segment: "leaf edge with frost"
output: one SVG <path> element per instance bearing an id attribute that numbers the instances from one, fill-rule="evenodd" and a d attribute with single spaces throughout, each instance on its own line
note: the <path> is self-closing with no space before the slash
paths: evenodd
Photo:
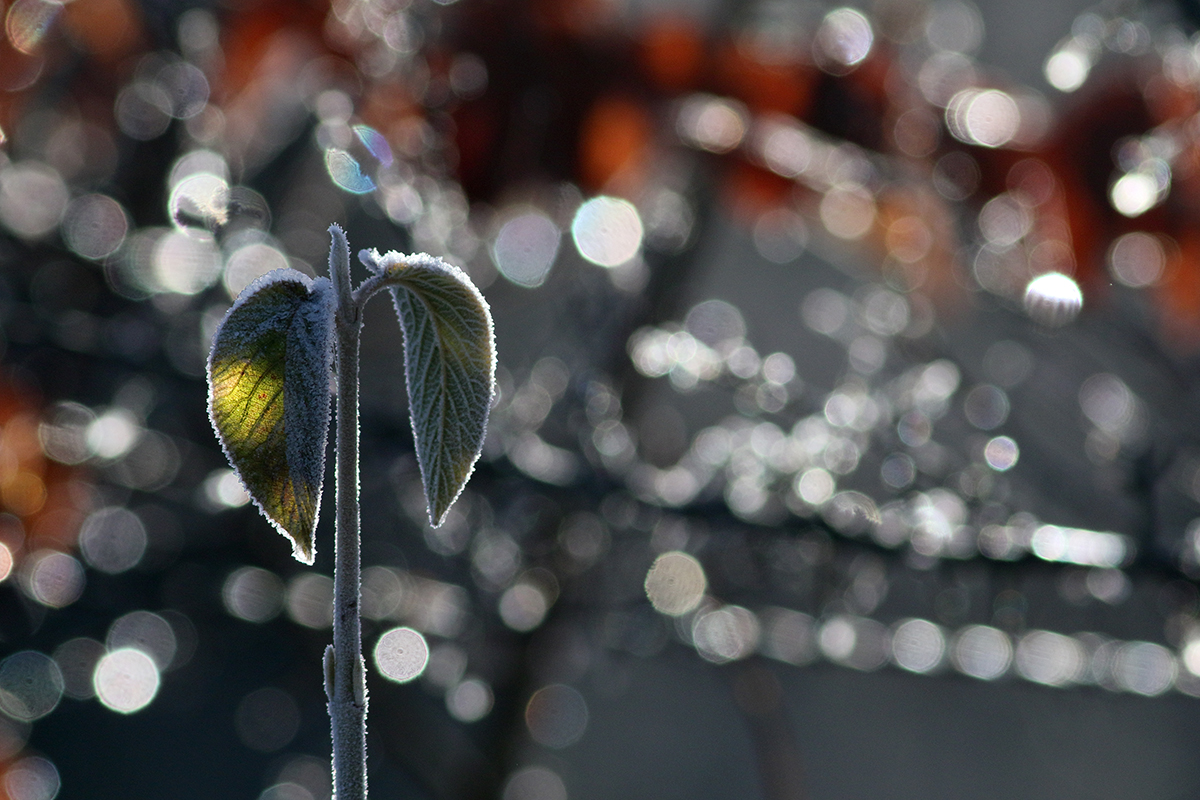
<path id="1" fill-rule="evenodd" d="M 325 467 L 325 451 L 331 414 L 329 382 L 333 358 L 335 296 L 332 284 L 325 278 L 314 279 L 294 269 L 283 268 L 262 275 L 241 292 L 215 331 L 206 366 L 209 419 L 223 452 L 245 490 L 264 517 L 293 544 L 293 557 L 311 566 L 315 558 L 315 530 L 318 522 Z M 276 284 L 289 283 L 304 290 L 303 296 L 296 296 L 284 334 L 283 376 L 279 379 L 283 400 L 283 465 L 286 470 L 284 481 L 290 480 L 295 501 L 298 475 L 305 496 L 296 513 L 285 514 L 286 495 L 275 500 L 264 496 L 266 488 L 258 478 L 262 467 L 223 431 L 217 407 L 218 382 L 214 370 L 230 332 L 231 321 L 240 319 Z M 256 335 L 280 335 L 280 331 L 264 322 L 257 331 L 243 333 L 244 344 Z"/>
<path id="2" fill-rule="evenodd" d="M 394 251 L 381 255 L 374 249 L 359 252 L 359 260 L 374 272 L 386 278 L 404 339 L 405 380 L 415 449 L 431 526 L 439 527 L 468 482 L 481 455 L 495 389 L 496 352 L 493 321 L 487 300 L 463 270 L 437 257 L 426 254 L 403 255 Z M 436 383 L 445 389 L 448 380 L 468 394 L 456 407 L 451 392 L 427 392 L 429 372 L 436 373 Z M 461 375 L 447 376 L 446 363 L 465 365 Z M 453 331 L 453 316 L 466 323 L 466 330 Z M 436 313 L 431 304 L 457 313 L 448 316 Z M 427 358 L 423 353 L 435 353 L 435 358 Z M 460 346 L 465 342 L 476 346 L 472 348 Z"/>

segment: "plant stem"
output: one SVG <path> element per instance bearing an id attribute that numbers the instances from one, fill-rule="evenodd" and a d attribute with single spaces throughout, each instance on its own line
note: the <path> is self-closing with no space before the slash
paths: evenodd
<path id="1" fill-rule="evenodd" d="M 333 646 L 326 654 L 326 686 L 329 699 L 333 746 L 334 798 L 338 800 L 365 800 L 367 793 L 366 768 L 366 723 L 367 703 L 364 668 L 361 653 L 360 588 L 360 559 L 358 374 L 361 321 L 360 306 L 346 293 L 339 293 L 335 322 L 337 345 L 336 525 L 335 546 Z M 335 271 L 346 270 L 341 276 L 343 287 L 349 284 L 349 260 L 335 257 L 330 265 Z"/>

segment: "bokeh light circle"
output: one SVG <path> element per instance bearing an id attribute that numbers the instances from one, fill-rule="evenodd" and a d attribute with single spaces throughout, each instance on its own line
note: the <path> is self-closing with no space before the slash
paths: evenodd
<path id="1" fill-rule="evenodd" d="M 11 574 L 15 561 L 11 550 L 7 544 L 0 542 L 0 583 L 3 583 Z"/>
<path id="2" fill-rule="evenodd" d="M 568 796 L 565 785 L 558 774 L 547 768 L 539 766 L 529 766 L 514 772 L 507 781 L 502 796 L 502 800 L 567 800 Z"/>
<path id="3" fill-rule="evenodd" d="M 1162 194 L 1161 187 L 1154 174 L 1138 171 L 1124 174 L 1112 185 L 1109 192 L 1111 205 L 1125 217 L 1134 218 L 1146 212 L 1158 203 Z"/>
<path id="4" fill-rule="evenodd" d="M 303 786 L 292 782 L 281 782 L 268 787 L 259 795 L 257 800 L 314 800 L 313 793 Z"/>
<path id="5" fill-rule="evenodd" d="M 15 49 L 24 54 L 34 54 L 39 48 L 43 39 L 65 4 L 60 0 L 17 0 L 11 4 L 5 17 L 5 32 L 9 41 Z"/>
<path id="6" fill-rule="evenodd" d="M 351 194 L 365 194 L 375 190 L 376 185 L 370 176 L 363 172 L 360 162 L 353 156 L 344 150 L 337 148 L 327 148 L 325 155 L 326 169 L 331 179 L 338 187 Z"/>
<path id="7" fill-rule="evenodd" d="M 286 600 L 287 615 L 294 621 L 309 628 L 320 629 L 331 627 L 333 622 L 333 580 L 327 576 L 310 573 L 303 573 L 293 578 L 288 585 Z"/>
<path id="8" fill-rule="evenodd" d="M 1053 53 L 1044 64 L 1043 73 L 1048 83 L 1060 91 L 1065 93 L 1074 91 L 1084 84 L 1087 78 L 1092 65 L 1087 53 L 1077 48 L 1064 48 Z"/>
<path id="9" fill-rule="evenodd" d="M 644 232 L 641 219 L 636 208 L 626 200 L 605 196 L 599 196 L 587 201 L 577 210 L 571 226 L 572 238 L 580 254 L 591 263 L 608 268 L 620 266 L 634 257 L 641 248 Z"/>
<path id="10" fill-rule="evenodd" d="M 52 762 L 40 756 L 28 756 L 8 766 L 3 778 L 3 786 L 8 800 L 54 800 L 61 788 L 61 780 L 58 770 Z"/>
<path id="11" fill-rule="evenodd" d="M 896 625 L 892 633 L 891 641 L 893 661 L 903 669 L 917 673 L 929 673 L 942 664 L 946 651 L 945 636 L 938 625 L 923 619 L 908 619 Z"/>
<path id="12" fill-rule="evenodd" d="M 129 647 L 138 649 L 150 656 L 160 671 L 166 671 L 174 661 L 178 647 L 177 637 L 170 623 L 160 615 L 147 611 L 134 611 L 117 618 L 110 626 L 106 640 L 107 648 L 111 651 Z"/>
<path id="13" fill-rule="evenodd" d="M 129 230 L 129 219 L 123 207 L 114 199 L 102 194 L 88 194 L 77 198 L 70 203 L 65 212 L 61 231 L 67 246 L 78 255 L 91 260 L 101 260 L 117 251 L 124 241 Z"/>
<path id="14" fill-rule="evenodd" d="M 1085 666 L 1083 648 L 1079 641 L 1071 637 L 1045 630 L 1031 630 L 1019 638 L 1015 653 L 1016 672 L 1029 681 L 1051 686 L 1065 686 L 1077 680 Z"/>
<path id="15" fill-rule="evenodd" d="M 97 697 L 104 706 L 114 711 L 127 714 L 136 712 L 147 706 L 155 697 L 160 685 L 159 669 L 152 658 L 140 649 L 132 648 L 121 648 L 107 654 L 97 663 L 93 678 L 94 689 Z"/>
<path id="16" fill-rule="evenodd" d="M 657 612 L 672 616 L 681 616 L 695 609 L 700 603 L 707 588 L 707 580 L 702 565 L 691 555 L 678 551 L 670 551 L 657 557 L 647 574 L 644 585 L 647 596 Z"/>
<path id="17" fill-rule="evenodd" d="M 258 567 L 244 567 L 236 570 L 226 579 L 222 589 L 222 598 L 226 609 L 231 615 L 249 622 L 262 623 L 268 621 L 278 615 L 283 608 L 285 587 L 283 581 L 272 572 Z"/>
<path id="18" fill-rule="evenodd" d="M 27 557 L 22 566 L 21 583 L 23 591 L 34 600 L 50 608 L 62 608 L 76 601 L 82 594 L 85 583 L 83 567 L 75 558 L 65 553 L 53 550 L 40 550 Z"/>
<path id="19" fill-rule="evenodd" d="M 69 201 L 69 191 L 60 173 L 50 166 L 39 161 L 23 161 L 0 169 L 0 222 L 13 233 L 24 239 L 31 240 L 40 238 L 50 233 L 59 225 Z"/>
<path id="20" fill-rule="evenodd" d="M 1114 241 L 1108 253 L 1108 261 L 1110 272 L 1119 283 L 1132 288 L 1141 288 L 1151 286 L 1157 283 L 1163 274 L 1167 263 L 1167 256 L 1162 243 L 1159 238 L 1151 234 L 1136 231 L 1123 235 Z"/>
<path id="21" fill-rule="evenodd" d="M 230 186 L 224 177 L 205 171 L 185 175 L 175 184 L 168 199 L 168 210 L 171 221 L 180 229 L 199 228 L 213 230 L 229 221 Z"/>
<path id="22" fill-rule="evenodd" d="M 30 722 L 40 718 L 53 711 L 60 701 L 64 691 L 64 683 L 62 673 L 53 659 L 39 652 L 30 650 L 16 653 L 0 662 L 0 710 L 15 720 Z"/>
<path id="23" fill-rule="evenodd" d="M 745 658 L 753 653 L 759 642 L 761 627 L 755 615 L 747 609 L 732 604 L 697 616 L 692 626 L 692 638 L 697 651 L 702 658 L 718 664 Z"/>
<path id="24" fill-rule="evenodd" d="M 1175 657 L 1167 648 L 1154 643 L 1134 641 L 1125 643 L 1118 649 L 1113 666 L 1114 677 L 1120 687 L 1136 694 L 1151 697 L 1158 696 L 1171 687 L 1176 678 L 1178 667 Z"/>
<path id="25" fill-rule="evenodd" d="M 816 33 L 814 44 L 815 54 L 822 67 L 835 74 L 843 74 L 859 64 L 868 56 L 874 43 L 874 33 L 868 20 L 859 10 L 843 7 L 832 10 L 826 15 Z"/>
<path id="26" fill-rule="evenodd" d="M 982 680 L 995 680 L 1007 672 L 1013 660 L 1013 647 L 1008 635 L 996 628 L 982 625 L 971 625 L 958 632 L 951 647 L 951 660 L 957 670 L 969 676 Z"/>
<path id="27" fill-rule="evenodd" d="M 429 661 L 429 648 L 424 636 L 416 630 L 406 627 L 398 627 L 384 633 L 376 643 L 373 653 L 375 664 L 380 673 L 390 680 L 399 683 L 406 683 L 420 677 Z"/>
<path id="28" fill-rule="evenodd" d="M 467 678 L 448 690 L 445 698 L 447 709 L 453 718 L 466 723 L 475 722 L 485 717 L 491 711 L 494 701 L 494 696 L 490 686 L 479 678 Z"/>
<path id="29" fill-rule="evenodd" d="M 1004 472 L 1015 466 L 1019 458 L 1019 448 L 1015 440 L 1007 436 L 998 436 L 989 440 L 984 448 L 984 456 L 987 463 L 991 468 L 999 472 Z"/>
<path id="30" fill-rule="evenodd" d="M 108 507 L 95 512 L 86 519 L 79 534 L 79 542 L 81 554 L 90 566 L 102 572 L 116 575 L 137 565 L 143 556 L 148 542 L 145 526 L 137 515 L 127 509 L 119 507 Z"/>
<path id="31" fill-rule="evenodd" d="M 1024 297 L 1024 306 L 1030 317 L 1042 324 L 1053 327 L 1064 325 L 1074 319 L 1082 309 L 1083 297 L 1078 284 L 1069 276 L 1056 272 L 1050 272 L 1037 276 L 1028 283 Z"/>
<path id="32" fill-rule="evenodd" d="M 159 291 L 170 292 L 185 295 L 194 295 L 215 283 L 224 263 L 214 237 L 206 231 L 194 230 L 190 231 L 173 231 L 165 234 L 155 242 L 151 256 L 153 275 Z"/>
<path id="33" fill-rule="evenodd" d="M 549 600 L 546 595 L 538 586 L 521 581 L 508 588 L 501 596 L 498 608 L 501 618 L 508 627 L 519 632 L 528 632 L 540 625 L 549 609 Z"/>
<path id="34" fill-rule="evenodd" d="M 525 708 L 525 720 L 531 735 L 539 744 L 555 749 L 562 749 L 579 740 L 585 732 L 589 718 L 587 703 L 578 691 L 564 684 L 552 684 L 535 691 Z"/>
<path id="35" fill-rule="evenodd" d="M 501 274 L 515 284 L 529 288 L 534 288 L 544 283 L 550 271 L 558 252 L 560 237 L 559 229 L 548 217 L 537 211 L 528 211 L 508 219 L 501 227 L 491 248 L 492 259 Z"/>
<path id="36" fill-rule="evenodd" d="M 277 248 L 265 242 L 254 242 L 238 248 L 230 254 L 226 262 L 222 282 L 230 298 L 235 300 L 242 291 L 259 277 L 277 269 L 288 268 L 288 258 Z"/>

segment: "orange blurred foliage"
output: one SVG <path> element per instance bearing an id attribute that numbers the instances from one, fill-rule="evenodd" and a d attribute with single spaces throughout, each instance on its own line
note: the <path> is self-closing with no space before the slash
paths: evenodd
<path id="1" fill-rule="evenodd" d="M 635 194 L 645 179 L 646 161 L 651 148 L 654 126 L 649 113 L 640 103 L 625 95 L 611 94 L 600 98 L 589 109 L 580 128 L 579 161 L 579 177 L 584 187 L 591 191 L 605 190 L 623 194 Z"/>

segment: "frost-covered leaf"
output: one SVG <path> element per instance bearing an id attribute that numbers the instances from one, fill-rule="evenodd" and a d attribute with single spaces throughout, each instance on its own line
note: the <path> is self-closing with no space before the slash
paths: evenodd
<path id="1" fill-rule="evenodd" d="M 406 380 L 415 445 L 431 522 L 439 526 L 468 479 L 481 452 L 493 391 L 495 367 L 495 351 L 491 316 L 487 303 L 463 271 L 437 258 L 423 254 L 406 256 L 393 252 L 380 256 L 376 251 L 361 251 L 360 258 L 370 269 L 387 276 L 404 336 Z"/>
<path id="2" fill-rule="evenodd" d="M 226 454 L 255 503 L 266 517 L 293 542 L 293 554 L 299 561 L 312 564 L 314 556 L 313 536 L 318 517 L 330 409 L 329 378 L 332 358 L 334 295 L 328 279 L 313 280 L 293 269 L 280 269 L 263 276 L 245 289 L 216 331 L 208 365 L 210 418 Z"/>

